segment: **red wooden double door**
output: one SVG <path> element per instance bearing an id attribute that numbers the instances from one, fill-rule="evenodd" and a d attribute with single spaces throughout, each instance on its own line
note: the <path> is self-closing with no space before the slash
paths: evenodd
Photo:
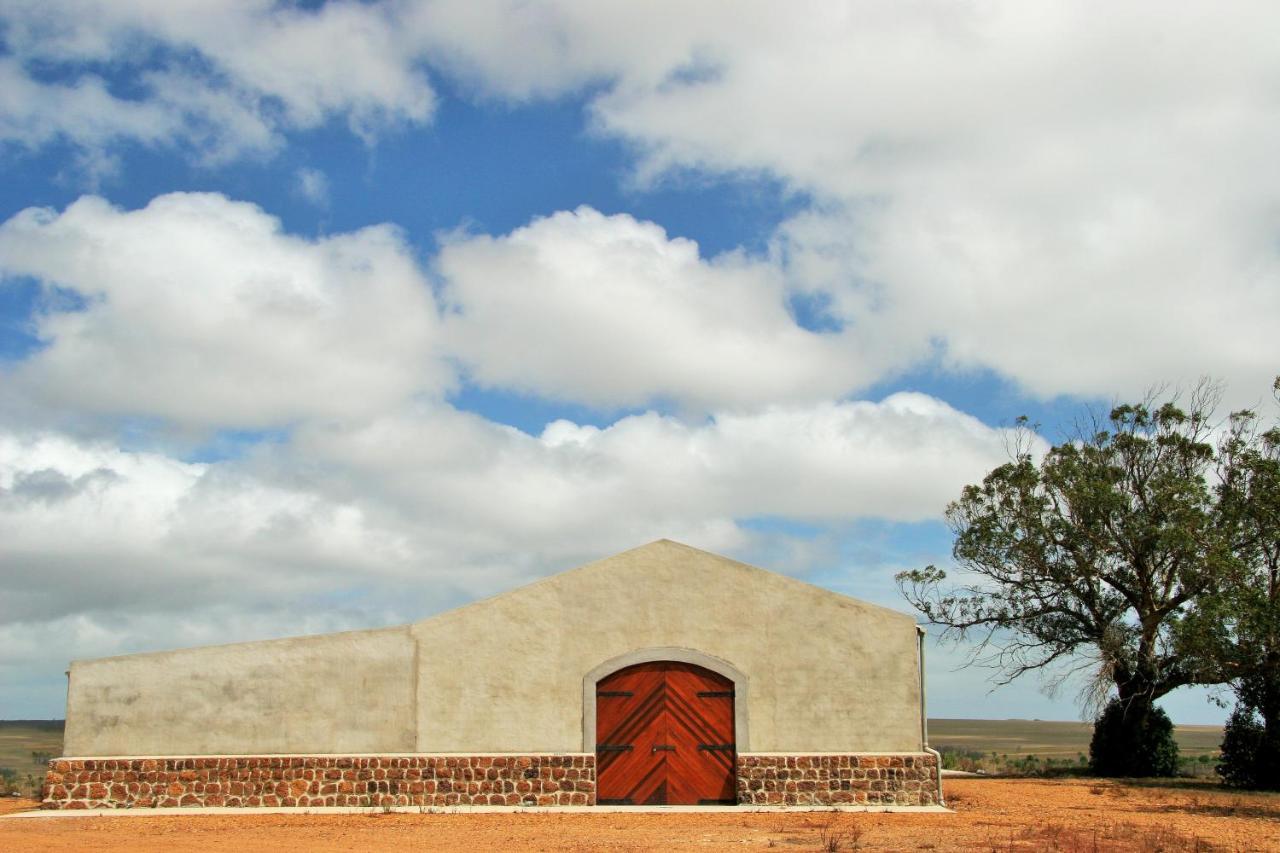
<path id="1" fill-rule="evenodd" d="M 728 678 L 696 665 L 673 662 L 652 662 L 623 668 L 598 682 L 596 695 L 597 803 L 606 804 L 664 805 L 735 804 L 734 685 Z"/>

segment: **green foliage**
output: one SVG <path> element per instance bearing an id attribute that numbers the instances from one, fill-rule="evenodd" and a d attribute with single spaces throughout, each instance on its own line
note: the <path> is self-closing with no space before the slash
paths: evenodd
<path id="1" fill-rule="evenodd" d="M 1231 784 L 1275 788 L 1280 770 L 1280 426 L 1266 426 L 1254 411 L 1234 412 L 1220 446 L 1221 476 L 1217 489 L 1222 527 L 1230 536 L 1235 563 L 1212 594 L 1201 597 L 1194 611 L 1185 619 L 1178 640 L 1182 651 L 1202 671 L 1214 673 L 1215 680 L 1230 681 L 1238 700 L 1223 748 L 1223 775 Z M 1280 378 L 1274 386 L 1280 400 Z M 1260 727 L 1255 721 L 1255 713 L 1263 719 Z"/>
<path id="2" fill-rule="evenodd" d="M 946 584 L 947 572 L 931 565 L 896 577 L 906 598 L 952 640 L 977 635 L 973 660 L 996 667 L 1002 684 L 1031 671 L 1096 664 L 1095 697 L 1113 694 L 1116 702 L 1101 714 L 1091 752 L 1093 767 L 1107 774 L 1145 775 L 1174 773 L 1178 756 L 1154 700 L 1183 685 L 1230 683 L 1241 705 L 1262 718 L 1260 745 L 1249 747 L 1256 732 L 1240 714 L 1223 762 L 1230 774 L 1249 774 L 1250 760 L 1235 756 L 1264 754 L 1267 767 L 1280 767 L 1280 427 L 1249 411 L 1235 412 L 1213 442 L 1212 387 L 1201 385 L 1185 411 L 1172 401 L 1120 405 L 1041 455 L 1024 419 L 1010 461 L 989 473 L 981 484 L 967 486 L 945 513 L 955 535 L 953 558 L 968 576 L 965 585 Z M 1279 377 L 1272 386 L 1280 402 Z"/>
<path id="3" fill-rule="evenodd" d="M 965 585 L 945 587 L 946 572 L 934 566 L 897 575 L 903 594 L 931 622 L 944 626 L 944 635 L 958 640 L 977 635 L 974 660 L 997 668 L 1001 684 L 1033 671 L 1094 661 L 1101 695 L 1110 689 L 1143 720 L 1153 711 L 1155 699 L 1182 685 L 1221 681 L 1219 670 L 1204 666 L 1182 638 L 1184 620 L 1199 599 L 1214 592 L 1236 564 L 1228 527 L 1223 524 L 1219 496 L 1210 482 L 1219 463 L 1212 435 L 1212 388 L 1200 387 L 1185 411 L 1171 401 L 1121 405 L 1038 457 L 1036 436 L 1022 431 L 1010 461 L 989 473 L 981 484 L 967 486 L 945 514 L 955 536 L 952 556 L 971 579 Z"/>
<path id="4" fill-rule="evenodd" d="M 1101 776 L 1152 777 L 1176 776 L 1179 768 L 1178 746 L 1174 739 L 1172 722 L 1162 708 L 1135 703 L 1128 703 L 1116 699 L 1109 702 L 1096 722 L 1090 746 L 1090 765 L 1094 773 Z"/>
<path id="5" fill-rule="evenodd" d="M 18 790 L 18 783 L 19 775 L 17 771 L 10 767 L 4 766 L 0 766 L 0 795 L 7 795 L 12 791 Z"/>
<path id="6" fill-rule="evenodd" d="M 1101 730 L 1093 761 L 1099 769 L 1122 774 L 1172 772 L 1176 765 L 1161 745 L 1155 700 L 1182 685 L 1230 683 L 1240 702 L 1263 717 L 1264 753 L 1280 757 L 1280 428 L 1247 411 L 1234 413 L 1213 442 L 1212 387 L 1201 385 L 1185 410 L 1171 401 L 1121 405 L 1040 456 L 1024 419 L 1010 462 L 990 472 L 981 484 L 967 486 L 946 513 L 955 536 L 952 555 L 970 579 L 963 585 L 946 585 L 947 573 L 933 566 L 897 575 L 900 588 L 911 603 L 954 640 L 977 634 L 975 660 L 995 667 L 1003 684 L 1028 672 L 1090 661 L 1096 665 L 1095 697 L 1113 694 L 1127 710 L 1117 724 L 1110 708 L 1103 718 L 1136 739 L 1130 748 Z M 1279 377 L 1273 387 L 1280 401 Z"/>
<path id="7" fill-rule="evenodd" d="M 940 746 L 939 750 L 943 769 L 954 770 L 959 770 L 967 772 L 978 772 L 981 768 L 986 755 L 980 751 L 947 746 Z"/>
<path id="8" fill-rule="evenodd" d="M 1077 760 L 1067 757 L 1039 757 L 1035 755 L 1015 755 L 990 753 L 947 745 L 938 746 L 943 769 L 975 773 L 1006 776 L 1040 776 L 1065 774 L 1077 771 L 1083 764 L 1083 755 Z"/>
<path id="9" fill-rule="evenodd" d="M 946 512 L 955 536 L 953 555 L 962 567 L 982 579 L 978 584 L 943 591 L 945 572 L 932 566 L 897 576 L 905 595 L 926 617 L 958 637 L 980 630 L 982 643 L 994 645 L 1005 681 L 1048 665 L 1083 649 L 1097 652 L 1123 692 L 1157 697 L 1195 679 L 1167 649 L 1180 608 L 1214 584 L 1230 554 L 1216 521 L 1214 496 L 1205 479 L 1214 461 L 1213 446 L 1206 442 L 1209 412 L 1202 406 L 1187 414 L 1169 403 L 1153 409 L 1140 405 L 1119 406 L 1111 412 L 1108 426 L 1051 448 L 1039 463 L 1027 448 L 988 475 L 981 485 L 968 486 Z"/>
<path id="10" fill-rule="evenodd" d="M 1225 727 L 1221 751 L 1221 760 L 1216 769 L 1226 785 L 1240 788 L 1280 790 L 1280 753 L 1267 735 L 1265 727 L 1258 721 L 1252 708 L 1238 703 Z"/>

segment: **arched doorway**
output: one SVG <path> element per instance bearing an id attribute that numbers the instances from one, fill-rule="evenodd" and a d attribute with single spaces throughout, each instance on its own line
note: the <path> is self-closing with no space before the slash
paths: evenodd
<path id="1" fill-rule="evenodd" d="M 597 797 L 598 804 L 681 805 L 736 804 L 734 720 L 735 696 L 733 680 L 691 662 L 651 661 L 622 668 L 595 682 Z"/>

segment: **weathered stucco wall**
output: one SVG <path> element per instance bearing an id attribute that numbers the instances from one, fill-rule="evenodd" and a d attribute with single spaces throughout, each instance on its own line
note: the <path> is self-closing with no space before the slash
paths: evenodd
<path id="1" fill-rule="evenodd" d="M 915 622 L 910 617 L 679 544 L 662 540 L 406 627 L 103 659 L 72 663 L 64 753 L 75 756 L 463 753 L 575 753 L 595 750 L 584 717 L 584 677 L 604 663 L 648 648 L 669 647 L 693 650 L 723 660 L 745 675 L 745 726 L 739 725 L 738 753 L 915 752 L 922 748 Z"/>
<path id="2" fill-rule="evenodd" d="M 911 752 L 922 749 L 916 624 L 910 616 L 855 600 L 665 539 L 413 625 L 411 630 L 420 643 L 418 691 L 418 752 L 577 751 L 583 749 L 583 677 L 603 662 L 646 647 L 685 647 L 722 659 L 747 674 L 748 743 L 737 743 L 738 752 Z"/>
<path id="3" fill-rule="evenodd" d="M 64 753 L 69 756 L 331 753 L 404 753 L 415 747 L 415 678 L 414 643 L 406 626 L 397 628 L 202 648 L 75 662 L 71 665 Z"/>

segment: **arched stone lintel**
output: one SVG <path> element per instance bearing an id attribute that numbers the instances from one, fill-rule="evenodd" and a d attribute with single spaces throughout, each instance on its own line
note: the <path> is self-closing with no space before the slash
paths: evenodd
<path id="1" fill-rule="evenodd" d="M 594 753 L 596 749 L 596 696 L 597 682 L 616 671 L 636 664 L 666 661 L 692 664 L 709 670 L 731 680 L 734 686 L 735 751 L 739 753 L 749 752 L 747 700 L 748 696 L 748 676 L 730 662 L 697 650 L 680 647 L 652 647 L 632 651 L 610 659 L 596 666 L 585 675 L 583 681 L 583 752 Z"/>

